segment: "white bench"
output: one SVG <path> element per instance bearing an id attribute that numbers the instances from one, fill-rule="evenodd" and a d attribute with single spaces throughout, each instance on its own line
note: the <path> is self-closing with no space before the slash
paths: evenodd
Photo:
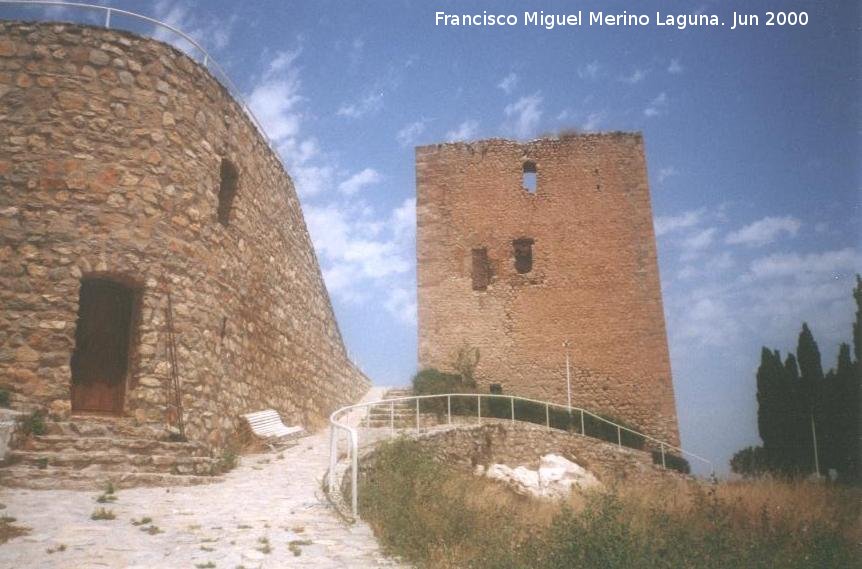
<path id="1" fill-rule="evenodd" d="M 295 437 L 304 431 L 303 427 L 299 426 L 287 427 L 282 421 L 277 411 L 273 409 L 268 409 L 261 411 L 252 413 L 244 414 L 243 417 L 247 422 L 252 432 L 257 436 L 263 439 L 272 447 L 272 441 L 289 437 Z"/>

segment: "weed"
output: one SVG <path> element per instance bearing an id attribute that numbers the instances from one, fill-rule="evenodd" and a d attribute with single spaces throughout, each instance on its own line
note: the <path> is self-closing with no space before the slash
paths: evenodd
<path id="1" fill-rule="evenodd" d="M 300 556 L 302 552 L 301 547 L 302 546 L 312 545 L 313 541 L 305 539 L 307 540 L 293 540 L 288 543 L 288 549 L 292 552 L 294 556 Z"/>
<path id="2" fill-rule="evenodd" d="M 196 569 L 213 569 L 217 566 L 211 561 L 209 561 L 205 563 L 199 563 L 195 565 Z"/>
<path id="3" fill-rule="evenodd" d="M 108 495 L 112 495 L 116 493 L 116 489 L 112 481 L 109 480 L 106 484 L 105 487 L 104 494 Z"/>
<path id="4" fill-rule="evenodd" d="M 253 526 L 248 525 L 244 524 L 238 524 L 237 527 L 239 529 L 252 529 Z"/>
<path id="5" fill-rule="evenodd" d="M 48 465 L 48 458 L 46 457 L 41 457 L 36 460 L 36 464 L 38 469 L 47 469 Z"/>
<path id="6" fill-rule="evenodd" d="M 147 516 L 146 516 L 144 517 L 143 517 L 138 520 L 133 519 L 130 523 L 134 526 L 141 526 L 149 524 L 152 522 L 152 518 Z"/>
<path id="7" fill-rule="evenodd" d="M 11 399 L 9 390 L 4 389 L 0 389 L 0 407 L 6 408 L 10 408 Z"/>
<path id="8" fill-rule="evenodd" d="M 103 508 L 97 508 L 91 515 L 91 520 L 113 520 L 116 518 L 116 514 L 111 510 L 101 507 Z"/>
<path id="9" fill-rule="evenodd" d="M 292 528 L 291 528 L 294 533 L 303 533 L 305 530 L 306 529 L 302 526 L 296 526 Z"/>
<path id="10" fill-rule="evenodd" d="M 67 546 L 64 544 L 60 544 L 56 546 L 55 547 L 46 549 L 46 553 L 51 554 L 58 552 L 62 552 L 66 550 Z"/>
<path id="11" fill-rule="evenodd" d="M 149 534 L 150 535 L 154 535 L 162 533 L 165 533 L 159 527 L 154 525 L 155 524 L 151 524 L 151 525 L 144 527 L 139 528 L 144 532 Z"/>
<path id="12" fill-rule="evenodd" d="M 215 551 L 215 548 L 203 545 L 201 545 L 200 548 L 200 550 L 204 551 L 211 552 Z"/>
<path id="13" fill-rule="evenodd" d="M 107 503 L 111 503 L 116 501 L 118 497 L 114 494 L 102 494 L 96 498 L 96 502 L 102 504 Z"/>
<path id="14" fill-rule="evenodd" d="M 187 438 L 183 435 L 177 432 L 173 431 L 172 430 L 169 434 L 168 438 L 169 442 L 187 442 Z"/>
<path id="15" fill-rule="evenodd" d="M 228 447 L 223 450 L 221 455 L 218 460 L 217 467 L 218 472 L 225 473 L 237 467 L 239 463 L 239 456 L 236 450 L 232 447 Z"/>
<path id="16" fill-rule="evenodd" d="M 267 554 L 272 553 L 272 548 L 268 538 L 262 537 L 257 540 L 261 545 L 256 549 L 262 553 Z"/>
<path id="17" fill-rule="evenodd" d="M 13 538 L 29 534 L 31 529 L 27 527 L 14 525 L 16 518 L 6 515 L 0 516 L 0 544 L 5 543 Z"/>
<path id="18" fill-rule="evenodd" d="M 44 414 L 40 411 L 35 411 L 21 421 L 21 429 L 25 436 L 35 435 L 36 436 L 44 435 L 46 433 L 47 429 L 44 419 Z"/>

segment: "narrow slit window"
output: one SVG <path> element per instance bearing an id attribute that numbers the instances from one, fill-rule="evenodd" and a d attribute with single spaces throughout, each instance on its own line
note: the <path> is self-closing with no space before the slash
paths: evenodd
<path id="1" fill-rule="evenodd" d="M 530 193 L 535 193 L 537 188 L 537 170 L 535 162 L 528 161 L 523 164 L 523 172 L 522 185 L 525 190 Z"/>
<path id="2" fill-rule="evenodd" d="M 473 290 L 486 290 L 491 280 L 491 269 L 490 262 L 488 257 L 487 248 L 474 248 L 472 251 L 472 286 Z"/>
<path id="3" fill-rule="evenodd" d="M 236 194 L 238 178 L 238 171 L 235 165 L 227 159 L 222 159 L 220 170 L 220 184 L 218 194 L 218 203 L 217 216 L 220 223 L 225 226 L 229 225 L 233 202 Z"/>
<path id="4" fill-rule="evenodd" d="M 534 240 L 530 238 L 521 238 L 513 241 L 513 249 L 516 271 L 521 274 L 525 274 L 531 272 L 533 263 L 532 247 Z"/>

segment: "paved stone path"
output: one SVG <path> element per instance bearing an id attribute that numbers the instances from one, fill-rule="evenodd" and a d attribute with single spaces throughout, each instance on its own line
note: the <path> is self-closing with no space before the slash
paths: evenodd
<path id="1" fill-rule="evenodd" d="M 402 565 L 383 556 L 369 527 L 361 522 L 350 526 L 337 516 L 323 496 L 320 483 L 328 466 L 328 430 L 300 440 L 300 445 L 282 451 L 243 457 L 240 467 L 227 474 L 223 483 L 180 488 L 138 488 L 118 491 L 116 503 L 97 504 L 97 492 L 0 489 L 0 502 L 7 506 L 0 513 L 18 518 L 16 524 L 31 527 L 32 533 L 0 545 L 0 568 L 97 568 L 172 569 L 213 567 L 217 569 L 303 567 L 319 569 L 393 567 Z M 117 514 L 114 520 L 96 521 L 89 519 L 95 508 L 104 506 Z M 153 522 L 138 527 L 131 523 L 146 516 Z M 141 529 L 156 526 L 161 533 L 150 534 Z M 369 396 L 375 398 L 381 394 L 376 390 Z M 48 553 L 63 545 L 65 550 Z"/>

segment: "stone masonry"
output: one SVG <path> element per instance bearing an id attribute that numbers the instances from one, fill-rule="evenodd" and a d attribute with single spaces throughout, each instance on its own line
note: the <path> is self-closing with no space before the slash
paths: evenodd
<path id="1" fill-rule="evenodd" d="M 675 445 L 679 441 L 643 143 L 641 134 L 611 133 L 561 136 L 522 144 L 500 139 L 419 147 L 416 151 L 419 356 L 421 367 L 450 368 L 459 349 L 466 346 L 480 349 L 476 380 L 483 391 L 498 383 L 503 392 L 566 404 L 566 341 L 570 342 L 573 405 L 608 414 Z M 536 177 L 534 192 L 525 186 L 531 173 Z"/>
<path id="2" fill-rule="evenodd" d="M 126 369 L 118 414 L 145 424 L 166 423 L 170 363 L 166 355 L 166 301 L 170 291 L 183 404 L 188 438 L 219 448 L 239 425 L 239 414 L 270 407 L 279 410 L 287 423 L 314 424 L 340 405 L 355 401 L 369 386 L 369 381 L 348 359 L 292 182 L 279 160 L 236 101 L 205 69 L 169 45 L 128 33 L 85 26 L 0 22 L 0 383 L 18 406 L 43 407 L 58 417 L 69 415 L 71 379 L 83 282 L 106 281 L 132 291 L 134 308 L 129 327 L 128 361 L 115 369 Z"/>

